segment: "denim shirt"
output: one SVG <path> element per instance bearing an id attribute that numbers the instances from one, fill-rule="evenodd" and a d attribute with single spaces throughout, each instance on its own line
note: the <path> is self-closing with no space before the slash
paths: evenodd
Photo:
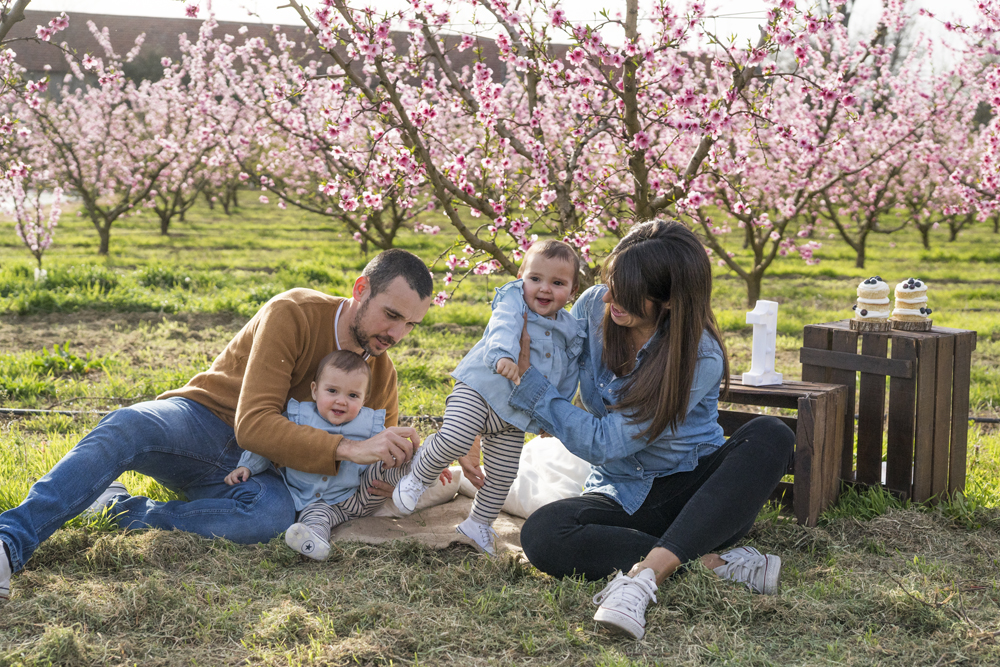
<path id="1" fill-rule="evenodd" d="M 528 308 L 523 295 L 523 281 L 519 279 L 508 283 L 497 289 L 492 305 L 493 312 L 482 338 L 462 360 L 452 374 L 455 379 L 467 385 L 477 392 L 504 421 L 526 432 L 538 432 L 539 427 L 525 411 L 513 408 L 507 401 L 514 384 L 496 372 L 496 364 L 502 358 L 519 359 L 521 333 L 524 326 L 524 313 L 528 314 L 527 329 L 531 339 L 530 352 L 531 364 L 554 388 L 559 395 L 571 400 L 575 394 L 579 377 L 579 359 L 585 343 L 585 323 L 561 308 L 553 319 L 539 315 Z"/>
<path id="2" fill-rule="evenodd" d="M 698 355 L 686 416 L 674 429 L 667 428 L 651 442 L 639 437 L 649 422 L 634 423 L 625 415 L 607 409 L 617 402 L 619 394 L 631 374 L 619 378 L 602 364 L 603 341 L 602 324 L 605 308 L 601 298 L 608 288 L 598 285 L 587 290 L 574 306 L 573 313 L 587 322 L 588 342 L 581 356 L 580 391 L 587 412 L 576 408 L 549 384 L 542 374 L 532 368 L 522 376 L 520 385 L 514 388 L 509 398 L 510 405 L 528 412 L 548 432 L 559 438 L 569 451 L 593 464 L 584 490 L 613 497 L 630 515 L 641 508 L 655 478 L 695 469 L 700 457 L 714 451 L 724 443 L 723 431 L 718 422 L 718 400 L 723 369 L 722 348 L 708 331 L 704 331 L 698 346 Z M 641 366 L 657 334 L 638 352 L 635 368 Z"/>
<path id="3" fill-rule="evenodd" d="M 332 505 L 347 499 L 358 489 L 367 466 L 348 461 L 341 461 L 336 475 L 326 475 L 305 472 L 283 467 L 279 471 L 295 504 L 296 511 L 300 511 L 313 502 L 321 500 L 326 503 Z M 349 422 L 338 425 L 332 424 L 321 417 L 314 402 L 300 402 L 294 399 L 289 399 L 285 416 L 296 424 L 309 426 L 352 439 L 365 440 L 384 430 L 386 411 L 362 407 L 357 417 Z M 254 476 L 266 470 L 272 465 L 268 459 L 248 451 L 243 451 L 238 465 L 248 468 Z"/>

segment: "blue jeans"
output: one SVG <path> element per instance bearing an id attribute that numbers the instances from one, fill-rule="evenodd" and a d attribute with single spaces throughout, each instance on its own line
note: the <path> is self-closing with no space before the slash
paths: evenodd
<path id="1" fill-rule="evenodd" d="M 139 496 L 119 496 L 113 510 L 119 527 L 133 529 L 151 528 L 184 530 L 208 537 L 224 537 L 238 543 L 268 542 L 294 522 L 295 507 L 281 477 L 272 469 L 234 486 L 226 486 L 223 478 L 236 467 L 242 452 L 236 442 L 234 430 L 199 403 L 181 397 L 145 402 L 110 413 L 30 489 L 20 506 L 0 514 L 0 538 L 9 548 L 13 571 L 19 571 L 37 547 L 65 523 L 89 507 L 123 471 L 132 470 L 151 477 L 167 488 L 185 494 L 187 501 L 158 502 Z"/>

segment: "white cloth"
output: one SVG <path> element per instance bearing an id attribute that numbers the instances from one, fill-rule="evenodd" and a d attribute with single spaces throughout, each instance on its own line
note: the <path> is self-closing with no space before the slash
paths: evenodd
<path id="1" fill-rule="evenodd" d="M 526 519 L 538 508 L 557 500 L 582 495 L 583 486 L 591 470 L 590 464 L 569 452 L 556 437 L 536 437 L 525 444 L 521 453 L 519 471 L 503 506 L 503 512 Z M 474 498 L 476 490 L 468 480 L 462 480 L 460 488 L 460 494 Z"/>

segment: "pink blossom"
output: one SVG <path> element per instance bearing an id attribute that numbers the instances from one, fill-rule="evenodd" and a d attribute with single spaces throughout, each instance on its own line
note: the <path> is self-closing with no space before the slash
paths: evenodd
<path id="1" fill-rule="evenodd" d="M 197 18 L 200 10 L 199 5 L 192 3 L 185 6 L 185 16 L 189 18 Z"/>

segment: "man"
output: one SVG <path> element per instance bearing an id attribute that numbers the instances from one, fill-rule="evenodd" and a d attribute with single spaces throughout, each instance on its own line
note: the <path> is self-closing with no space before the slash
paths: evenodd
<path id="1" fill-rule="evenodd" d="M 402 465 L 411 458 L 419 439 L 414 429 L 398 427 L 398 403 L 395 368 L 385 352 L 413 329 L 430 307 L 433 283 L 426 265 L 416 255 L 394 248 L 375 257 L 355 282 L 350 300 L 296 288 L 272 298 L 242 329 L 206 371 L 195 376 L 187 385 L 146 402 L 111 412 L 32 488 L 21 505 L 0 515 L 0 599 L 9 596 L 10 573 L 20 570 L 36 548 L 67 520 L 86 510 L 97 513 L 112 504 L 119 527 L 176 529 L 248 543 L 269 541 L 294 521 L 294 506 L 281 478 L 273 470 L 231 487 L 224 483 L 225 474 L 235 468 L 243 448 L 300 471 L 335 474 L 342 459 L 366 465 L 381 460 L 387 468 Z M 349 349 L 367 357 L 372 370 L 372 390 L 364 405 L 386 411 L 386 430 L 367 440 L 355 441 L 291 422 L 281 414 L 289 398 L 311 401 L 310 386 L 319 360 L 335 349 Z M 158 502 L 130 494 L 116 479 L 126 469 L 139 472 L 186 496 L 186 501 Z"/>

